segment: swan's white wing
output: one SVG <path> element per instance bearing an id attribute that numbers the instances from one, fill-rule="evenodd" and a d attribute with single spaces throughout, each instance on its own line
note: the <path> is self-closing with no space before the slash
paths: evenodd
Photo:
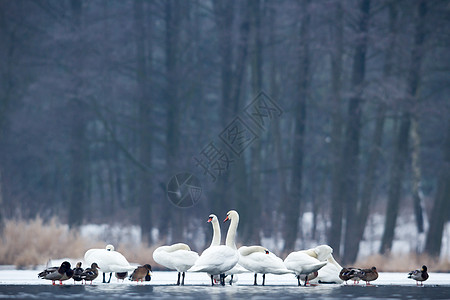
<path id="1" fill-rule="evenodd" d="M 105 249 L 91 249 L 85 255 L 85 260 L 86 264 L 90 266 L 94 261 L 99 266 L 100 270 L 105 273 L 114 272 L 120 272 L 131 271 L 135 268 L 130 265 L 124 256 L 118 252 L 114 251 L 109 251 Z"/>
<path id="2" fill-rule="evenodd" d="M 227 246 L 214 246 L 205 250 L 195 263 L 193 267 L 187 271 L 206 272 L 214 275 L 227 272 L 233 268 L 237 263 L 239 259 L 239 255 L 237 251 Z"/>
<path id="3" fill-rule="evenodd" d="M 289 254 L 285 259 L 284 263 L 287 269 L 294 271 L 297 275 L 302 274 L 308 274 L 312 272 L 317 271 L 328 263 L 326 262 L 321 262 L 318 260 L 301 251 L 297 251 Z"/>

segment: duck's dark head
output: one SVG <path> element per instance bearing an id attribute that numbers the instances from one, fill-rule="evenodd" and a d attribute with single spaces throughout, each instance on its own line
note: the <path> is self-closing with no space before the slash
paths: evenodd
<path id="1" fill-rule="evenodd" d="M 427 268 L 424 264 L 422 267 L 422 271 L 426 272 L 427 270 Z"/>
<path id="2" fill-rule="evenodd" d="M 377 270 L 375 266 L 374 265 L 371 269 L 372 271 L 376 271 Z"/>
<path id="3" fill-rule="evenodd" d="M 96 264 L 98 263 L 92 263 L 91 265 L 91 269 L 100 269 L 100 267 Z"/>
<path id="4" fill-rule="evenodd" d="M 82 262 L 78 262 L 76 266 L 76 268 L 81 268 Z"/>
<path id="5" fill-rule="evenodd" d="M 150 264 L 145 264 L 144 266 L 147 270 L 152 271 L 151 266 Z"/>
<path id="6" fill-rule="evenodd" d="M 65 261 L 61 264 L 61 268 L 66 269 L 66 270 L 71 268 L 71 264 L 67 261 Z"/>

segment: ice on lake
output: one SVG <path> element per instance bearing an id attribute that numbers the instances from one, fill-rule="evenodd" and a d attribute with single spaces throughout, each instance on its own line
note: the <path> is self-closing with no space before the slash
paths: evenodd
<path id="1" fill-rule="evenodd" d="M 165 299 L 181 298 L 186 299 L 233 299 L 238 298 L 261 299 L 307 299 L 311 298 L 334 299 L 366 299 L 370 298 L 401 299 L 409 298 L 416 299 L 450 299 L 450 273 L 430 273 L 430 278 L 425 282 L 424 287 L 417 287 L 415 281 L 408 279 L 406 273 L 392 273 L 380 272 L 377 280 L 373 282 L 373 286 L 365 286 L 364 282 L 358 285 L 348 284 L 322 284 L 314 286 L 298 287 L 296 279 L 293 275 L 266 275 L 266 286 L 253 286 L 253 274 L 239 274 L 237 283 L 232 286 L 210 286 L 210 278 L 204 273 L 186 273 L 185 286 L 176 286 L 177 273 L 166 271 L 154 271 L 150 282 L 138 283 L 127 280 L 119 283 L 113 275 L 110 285 L 101 283 L 102 273 L 92 284 L 82 285 L 71 280 L 65 281 L 62 286 L 52 286 L 51 281 L 36 278 L 39 270 L 0 270 L 0 299 L 47 299 L 90 298 L 121 299 L 127 298 L 138 299 L 146 299 L 150 298 Z M 258 282 L 261 283 L 261 276 L 258 276 Z"/>

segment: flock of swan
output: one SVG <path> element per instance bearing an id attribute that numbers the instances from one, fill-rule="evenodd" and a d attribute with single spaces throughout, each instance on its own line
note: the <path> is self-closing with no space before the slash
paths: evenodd
<path id="1" fill-rule="evenodd" d="M 262 285 L 265 285 L 265 274 L 295 274 L 299 287 L 302 280 L 306 286 L 308 281 L 314 281 L 320 283 L 334 283 L 339 284 L 351 279 L 355 282 L 361 280 L 366 281 L 366 285 L 379 277 L 375 266 L 370 269 L 342 268 L 332 256 L 333 249 L 327 245 L 321 245 L 311 249 L 292 252 L 283 260 L 263 246 L 243 246 L 237 249 L 235 239 L 239 221 L 239 214 L 234 210 L 230 210 L 223 222 L 230 221 L 226 238 L 225 245 L 221 245 L 221 235 L 220 226 L 217 216 L 213 214 L 209 215 L 208 222 L 212 223 L 213 235 L 211 244 L 200 256 L 187 245 L 182 243 L 158 247 L 153 253 L 153 258 L 156 263 L 178 272 L 177 285 L 184 285 L 186 272 L 206 272 L 210 277 L 212 286 L 219 281 L 222 286 L 226 281 L 231 285 L 235 280 L 234 275 L 244 273 L 254 273 L 254 285 L 257 285 L 257 274 L 262 274 Z M 71 271 L 70 264 L 66 261 L 59 267 L 49 268 L 38 274 L 40 278 L 52 280 L 53 284 L 58 280 L 62 281 L 71 278 L 77 281 L 91 281 L 98 276 L 98 268 L 103 272 L 103 283 L 110 282 L 113 271 L 118 279 L 125 279 L 131 271 L 130 280 L 136 281 L 151 280 L 151 266 L 147 264 L 143 266 L 135 267 L 131 266 L 123 255 L 115 250 L 111 244 L 104 249 L 90 249 L 85 253 L 84 260 L 92 268 L 81 269 L 81 262 Z M 425 281 L 428 277 L 426 266 L 421 269 L 410 272 L 409 277 L 417 281 Z M 110 273 L 109 280 L 105 278 L 105 273 Z"/>

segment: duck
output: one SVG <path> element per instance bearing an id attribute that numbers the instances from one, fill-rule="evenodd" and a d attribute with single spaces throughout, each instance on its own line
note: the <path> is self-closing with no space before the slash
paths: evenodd
<path id="1" fill-rule="evenodd" d="M 269 273 L 272 274 L 277 274 L 279 275 L 284 274 L 293 273 L 293 271 L 287 269 L 282 260 L 274 254 L 267 249 L 261 246 L 243 246 L 238 249 L 240 255 L 239 262 L 244 268 L 255 273 L 254 276 L 254 285 L 257 285 L 257 274 L 261 273 L 263 278 L 262 285 L 265 286 L 265 275 Z"/>
<path id="2" fill-rule="evenodd" d="M 81 276 L 81 278 L 85 280 L 85 282 L 90 280 L 92 285 L 92 281 L 96 279 L 98 276 L 98 269 L 100 269 L 97 263 L 92 263 L 90 268 L 86 268 L 80 276 Z"/>
<path id="3" fill-rule="evenodd" d="M 360 281 L 362 279 L 359 277 L 360 269 L 352 267 L 348 267 L 350 268 L 342 268 L 342 269 L 339 274 L 339 278 L 347 283 L 348 280 L 353 280 L 354 282 L 354 284 Z"/>
<path id="4" fill-rule="evenodd" d="M 285 258 L 284 263 L 287 269 L 293 271 L 297 278 L 298 286 L 301 286 L 300 279 L 300 275 L 307 275 L 314 272 L 319 270 L 328 263 L 326 261 L 322 261 L 307 254 L 305 250 L 297 251 L 291 253 Z M 308 276 L 305 276 L 305 285 L 308 280 Z"/>
<path id="5" fill-rule="evenodd" d="M 332 255 L 333 251 L 332 247 L 328 245 L 320 245 L 310 249 L 304 251 L 309 255 L 316 258 L 320 261 L 327 261 L 327 264 L 325 266 L 318 270 L 318 276 L 314 279 L 308 277 L 311 283 L 319 283 L 340 284 L 344 282 L 339 276 L 340 271 L 342 270 L 342 266 L 339 265 Z"/>
<path id="6" fill-rule="evenodd" d="M 128 277 L 128 272 L 115 272 L 115 276 L 117 279 L 118 282 L 120 280 L 124 281 L 124 279 Z"/>
<path id="7" fill-rule="evenodd" d="M 305 284 L 306 286 L 308 282 L 310 283 L 312 283 L 310 282 L 318 277 L 318 271 L 314 271 L 316 272 L 313 272 L 309 274 L 301 274 L 300 276 L 300 280 L 305 282 Z"/>
<path id="8" fill-rule="evenodd" d="M 153 254 L 153 258 L 155 262 L 161 265 L 170 269 L 174 269 L 178 272 L 178 276 L 177 285 L 184 285 L 185 276 L 185 272 L 194 265 L 199 256 L 196 251 L 192 251 L 188 245 L 183 243 L 178 243 L 168 246 L 161 246 L 154 250 Z M 182 274 L 182 279 L 180 283 L 180 277 Z"/>
<path id="9" fill-rule="evenodd" d="M 217 245 L 211 246 L 205 250 L 203 252 L 192 267 L 187 271 L 198 272 L 205 272 L 209 274 L 211 279 L 211 284 L 214 285 L 214 275 L 220 275 L 220 279 L 221 285 L 225 285 L 225 273 L 233 268 L 239 262 L 239 255 L 235 243 L 235 237 L 239 222 L 239 215 L 234 209 L 228 212 L 224 222 L 230 220 L 230 225 L 228 229 L 225 245 Z"/>
<path id="10" fill-rule="evenodd" d="M 82 262 L 78 262 L 73 270 L 74 273 L 73 274 L 72 278 L 74 281 L 75 284 L 76 282 L 77 281 L 82 281 L 81 275 L 85 269 L 81 268 Z"/>
<path id="11" fill-rule="evenodd" d="M 124 272 L 133 271 L 134 267 L 130 265 L 126 258 L 119 252 L 115 251 L 114 245 L 109 244 L 103 249 L 91 249 L 87 251 L 84 256 L 85 262 L 89 265 L 95 262 L 103 272 L 103 283 L 111 283 L 110 282 L 113 272 Z M 106 282 L 105 275 L 106 273 L 110 273 L 109 280 Z"/>
<path id="12" fill-rule="evenodd" d="M 146 281 L 150 281 L 151 279 L 150 272 L 152 271 L 151 266 L 150 264 L 146 264 L 142 266 L 138 266 L 132 273 L 129 277 L 129 280 L 134 281 L 139 281 L 143 282 L 144 280 Z"/>
<path id="13" fill-rule="evenodd" d="M 55 285 L 55 281 L 60 281 L 60 284 L 62 284 L 62 281 L 66 280 L 72 277 L 73 275 L 73 270 L 71 269 L 71 265 L 68 261 L 64 261 L 60 266 L 61 267 L 51 267 L 47 268 L 43 271 L 38 274 L 38 278 L 50 280 L 52 280 L 52 284 Z"/>
<path id="14" fill-rule="evenodd" d="M 425 281 L 429 278 L 429 274 L 427 272 L 427 266 L 423 265 L 421 269 L 419 269 L 412 271 L 408 273 L 408 278 L 410 278 L 416 280 L 416 286 L 420 282 L 422 286 L 423 285 L 423 281 Z"/>
<path id="15" fill-rule="evenodd" d="M 378 277 L 378 273 L 376 267 L 373 266 L 372 268 L 368 269 L 360 269 L 360 270 L 357 276 L 362 280 L 366 282 L 366 285 L 371 285 L 370 282 L 376 280 Z"/>

